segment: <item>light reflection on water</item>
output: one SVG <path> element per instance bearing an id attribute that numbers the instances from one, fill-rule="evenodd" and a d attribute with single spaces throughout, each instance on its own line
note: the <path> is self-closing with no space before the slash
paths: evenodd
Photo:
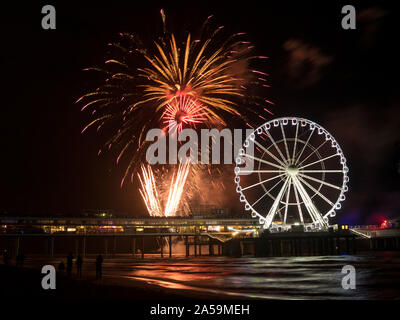
<path id="1" fill-rule="evenodd" d="M 126 279 L 138 279 L 167 288 L 180 289 L 189 289 L 193 291 L 229 294 L 246 298 L 252 297 L 286 299 L 400 299 L 400 255 L 396 253 L 383 252 L 375 255 L 344 256 L 290 257 L 248 258 L 204 257 L 192 259 L 155 259 L 132 262 L 133 261 L 106 262 L 104 272 L 108 275 L 114 277 L 122 277 Z M 344 290 L 340 284 L 344 276 L 341 272 L 342 266 L 352 264 L 357 270 L 356 282 L 357 286 L 355 290 Z"/>
<path id="2" fill-rule="evenodd" d="M 175 257 L 171 259 L 166 258 L 162 259 L 157 255 L 146 255 L 144 260 L 130 257 L 104 258 L 103 273 L 105 277 L 115 280 L 122 285 L 130 285 L 131 280 L 139 280 L 149 284 L 177 290 L 188 290 L 201 293 L 211 293 L 226 297 L 274 299 L 400 299 L 400 252 L 377 252 L 362 255 L 350 256 L 275 257 L 259 258 L 248 257 L 236 258 L 203 256 L 195 258 Z M 356 269 L 356 290 L 344 290 L 340 284 L 344 275 L 341 272 L 343 265 L 353 265 Z M 32 259 L 29 264 L 38 266 L 44 264 L 51 263 L 57 266 L 61 259 L 50 259 L 44 257 Z M 93 268 L 95 259 L 85 257 L 84 262 L 84 274 L 89 274 L 94 272 Z"/>

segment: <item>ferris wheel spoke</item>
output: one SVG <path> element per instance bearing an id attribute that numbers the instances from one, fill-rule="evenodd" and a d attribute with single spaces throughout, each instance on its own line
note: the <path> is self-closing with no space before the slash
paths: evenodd
<path id="1" fill-rule="evenodd" d="M 303 170 L 299 171 L 299 175 L 301 173 L 343 173 L 343 170 Z"/>
<path id="2" fill-rule="evenodd" d="M 265 160 L 259 158 L 246 153 L 242 155 L 251 159 L 255 160 L 259 162 L 264 163 L 279 169 L 284 169 L 283 167 L 278 165 Z"/>
<path id="3" fill-rule="evenodd" d="M 266 223 L 265 221 L 266 228 L 269 228 L 275 215 L 276 214 L 281 200 L 286 190 L 288 184 L 289 178 L 287 178 L 284 183 L 276 198 L 265 219 Z"/>
<path id="4" fill-rule="evenodd" d="M 295 164 L 296 166 L 301 157 L 311 138 L 311 137 L 313 134 L 315 129 L 313 129 L 310 134 L 300 153 L 297 157 L 296 162 L 295 160 Z"/>
<path id="5" fill-rule="evenodd" d="M 291 186 L 292 182 L 290 177 L 289 179 L 288 186 L 286 196 L 285 210 L 284 215 L 284 225 L 286 225 L 287 216 L 288 208 L 290 193 Z"/>
<path id="6" fill-rule="evenodd" d="M 280 183 L 284 181 L 285 180 L 281 180 L 279 181 L 267 191 L 265 192 L 269 194 L 270 194 L 273 189 L 275 189 L 276 186 L 280 184 Z"/>
<path id="7" fill-rule="evenodd" d="M 242 174 L 259 173 L 282 173 L 284 172 L 283 168 L 282 170 L 240 170 L 240 167 L 239 170 L 238 174 L 239 174 L 243 173 Z"/>
<path id="8" fill-rule="evenodd" d="M 314 223 L 318 222 L 322 226 L 326 225 L 325 221 L 324 221 L 322 216 L 319 211 L 313 203 L 311 197 L 310 197 L 298 178 L 295 175 L 293 178 L 294 185 L 296 186 L 299 193 L 303 201 L 308 212 Z"/>
<path id="9" fill-rule="evenodd" d="M 334 205 L 335 204 L 331 201 L 316 189 L 312 186 L 306 181 L 303 178 L 299 177 L 298 179 L 308 187 L 316 194 L 318 195 L 330 205 L 333 207 Z"/>
<path id="10" fill-rule="evenodd" d="M 279 215 L 282 221 L 281 211 L 285 208 L 284 204 L 282 207 L 278 208 L 277 212 L 276 212 L 275 216 L 278 215 Z"/>
<path id="11" fill-rule="evenodd" d="M 287 158 L 287 163 L 291 162 L 290 161 L 290 157 L 287 143 L 285 133 L 284 131 L 282 121 L 280 124 L 282 134 L 285 147 Z"/>
<path id="12" fill-rule="evenodd" d="M 340 154 L 335 153 L 335 154 L 328 156 L 324 158 L 323 158 L 311 163 L 298 168 L 301 172 L 302 169 L 313 165 L 324 161 L 328 159 L 332 158 L 339 155 Z"/>
<path id="13" fill-rule="evenodd" d="M 257 200 L 250 206 L 252 206 L 256 205 L 259 201 L 267 195 L 270 195 L 270 192 L 279 184 L 284 180 L 279 180 L 278 182 L 267 191 Z"/>
<path id="14" fill-rule="evenodd" d="M 296 126 L 296 130 L 294 143 L 293 154 L 292 161 L 290 162 L 294 163 L 295 159 L 296 149 L 298 134 L 299 123 L 297 122 Z"/>
<path id="15" fill-rule="evenodd" d="M 262 196 L 253 203 L 252 202 L 251 207 L 255 206 L 255 205 L 267 195 L 267 193 L 264 193 Z"/>
<path id="16" fill-rule="evenodd" d="M 270 133 L 266 128 L 265 131 L 272 142 L 275 148 L 279 154 L 282 159 L 285 164 L 286 162 L 285 157 L 283 155 L 281 151 L 277 145 L 275 141 Z"/>
<path id="17" fill-rule="evenodd" d="M 298 164 L 298 166 L 302 166 L 300 165 L 305 162 L 305 161 L 319 150 L 327 141 L 326 139 L 322 144 L 321 144 L 315 149 L 303 160 Z"/>
<path id="18" fill-rule="evenodd" d="M 295 195 L 297 205 L 298 209 L 298 211 L 301 223 L 304 224 L 304 222 L 301 206 L 299 199 L 299 197 L 297 189 L 294 183 L 293 184 L 293 188 Z"/>
<path id="19" fill-rule="evenodd" d="M 293 177 L 293 180 L 294 186 L 297 190 L 306 208 L 306 209 L 313 221 L 314 222 L 316 222 L 317 219 L 315 215 L 315 211 L 317 211 L 317 210 L 313 204 L 311 199 L 307 193 L 304 188 L 296 177 Z"/>
<path id="20" fill-rule="evenodd" d="M 312 177 L 311 176 L 299 173 L 300 176 L 307 179 L 317 182 L 322 184 L 336 189 L 341 190 L 341 187 L 334 185 L 319 179 Z"/>
<path id="21" fill-rule="evenodd" d="M 275 179 L 281 177 L 285 175 L 284 173 L 273 177 L 259 182 L 252 185 L 248 186 L 244 188 L 242 188 L 242 191 L 246 190 L 259 185 L 264 183 Z"/>
<path id="22" fill-rule="evenodd" d="M 285 164 L 269 151 L 262 145 L 258 142 L 259 141 L 254 140 L 254 143 L 258 146 L 265 152 L 281 165 L 283 168 L 285 165 Z"/>

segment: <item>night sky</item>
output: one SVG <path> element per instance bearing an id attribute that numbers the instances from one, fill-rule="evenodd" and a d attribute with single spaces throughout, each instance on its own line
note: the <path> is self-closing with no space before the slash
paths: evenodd
<path id="1" fill-rule="evenodd" d="M 97 157 L 97 151 L 102 142 L 93 130 L 81 135 L 81 131 L 88 118 L 74 102 L 92 86 L 83 73 L 82 68 L 100 64 L 104 61 L 107 46 L 121 31 L 136 33 L 143 37 L 152 37 L 162 28 L 159 10 L 165 8 L 169 30 L 183 32 L 196 29 L 212 13 L 218 24 L 223 25 L 231 32 L 245 32 L 256 47 L 257 54 L 270 57 L 262 71 L 269 73 L 270 87 L 267 92 L 268 99 L 276 102 L 272 109 L 276 116 L 299 116 L 315 121 L 328 130 L 340 144 L 348 161 L 350 181 L 347 199 L 341 212 L 341 221 L 352 223 L 374 223 L 381 217 L 394 217 L 400 214 L 400 93 L 398 87 L 398 17 L 390 5 L 380 1 L 376 3 L 364 1 L 360 4 L 347 1 L 302 2 L 298 6 L 281 1 L 282 5 L 272 4 L 277 1 L 227 3 L 194 1 L 171 5 L 165 2 L 153 3 L 146 7 L 136 1 L 99 3 L 45 1 L 37 4 L 1 5 L 1 69 L 2 73 L 1 144 L 1 181 L 0 212 L 41 215 L 57 213 L 78 214 L 85 209 L 111 209 L 134 216 L 142 213 L 144 209 L 135 184 L 119 188 L 123 170 L 108 156 Z M 343 30 L 341 26 L 341 7 L 347 4 L 354 4 L 357 11 L 357 30 Z M 46 4 L 54 5 L 57 12 L 57 30 L 43 30 L 41 26 L 41 7 Z M 239 202 L 236 194 L 232 194 L 232 202 Z"/>

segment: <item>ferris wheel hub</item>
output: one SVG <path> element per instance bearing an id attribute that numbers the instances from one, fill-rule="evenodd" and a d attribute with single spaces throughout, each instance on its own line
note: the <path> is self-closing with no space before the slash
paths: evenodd
<path id="1" fill-rule="evenodd" d="M 298 167 L 293 165 L 289 165 L 286 169 L 286 173 L 290 176 L 295 176 L 299 173 L 299 169 Z"/>

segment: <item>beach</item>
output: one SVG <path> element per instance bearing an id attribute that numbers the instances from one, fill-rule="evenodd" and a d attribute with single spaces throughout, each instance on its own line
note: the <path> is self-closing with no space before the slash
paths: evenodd
<path id="1" fill-rule="evenodd" d="M 394 300 L 400 298 L 400 252 L 371 252 L 359 255 L 257 258 L 251 257 L 233 258 L 221 257 L 179 258 L 166 259 L 156 258 L 139 259 L 125 256 L 104 259 L 102 280 L 95 280 L 95 257 L 84 258 L 82 278 L 78 277 L 74 263 L 71 277 L 67 279 L 65 272 L 57 271 L 57 290 L 42 290 L 41 281 L 43 276 L 40 271 L 42 265 L 51 264 L 57 269 L 59 261 L 64 258 L 35 257 L 27 258 L 24 268 L 1 265 L 1 282 L 3 287 L 8 288 L 7 295 L 17 297 L 45 297 L 57 299 L 95 299 L 138 300 L 189 300 L 193 299 L 216 300 L 230 300 L 234 299 L 257 300 L 312 300 L 316 299 L 331 300 Z M 344 290 L 341 283 L 343 277 L 342 268 L 347 265 L 355 266 L 357 286 L 355 290 Z"/>

